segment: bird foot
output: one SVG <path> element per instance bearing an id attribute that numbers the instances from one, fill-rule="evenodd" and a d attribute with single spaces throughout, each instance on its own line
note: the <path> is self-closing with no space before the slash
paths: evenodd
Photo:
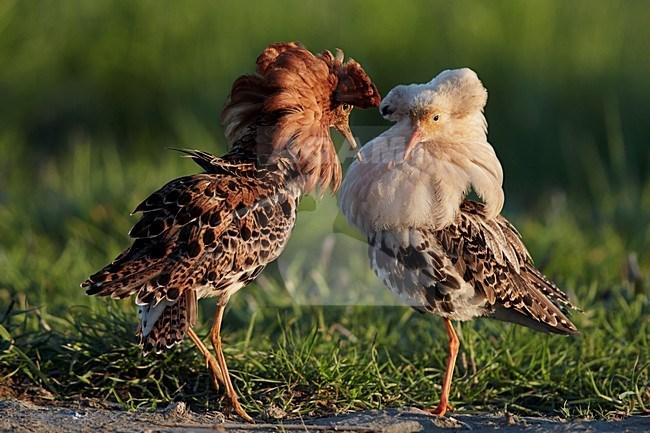
<path id="1" fill-rule="evenodd" d="M 428 414 L 432 416 L 443 417 L 446 413 L 447 411 L 451 411 L 454 409 L 453 408 L 450 404 L 441 402 L 436 408 L 431 408 L 423 410 L 428 413 Z"/>
<path id="2" fill-rule="evenodd" d="M 254 424 L 254 421 L 252 417 L 248 415 L 239 402 L 236 396 L 232 397 L 232 395 L 230 399 L 231 401 L 231 407 L 234 412 L 240 417 L 249 423 Z"/>

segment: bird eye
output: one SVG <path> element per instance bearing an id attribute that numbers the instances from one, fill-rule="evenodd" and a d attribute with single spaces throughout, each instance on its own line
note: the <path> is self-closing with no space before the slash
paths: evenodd
<path id="1" fill-rule="evenodd" d="M 437 121 L 436 122 L 440 119 L 440 115 L 438 114 L 437 114 L 433 116 L 433 121 Z"/>
<path id="2" fill-rule="evenodd" d="M 353 106 L 350 104 L 345 103 L 341 105 L 343 106 L 342 107 L 344 111 L 348 111 L 348 112 L 352 110 Z"/>

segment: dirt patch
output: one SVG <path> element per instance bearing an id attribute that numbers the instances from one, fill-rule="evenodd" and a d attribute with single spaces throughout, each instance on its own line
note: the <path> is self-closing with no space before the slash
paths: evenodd
<path id="1" fill-rule="evenodd" d="M 255 432 L 263 433 L 280 432 L 327 432 L 402 433 L 418 432 L 429 433 L 453 430 L 457 431 L 522 433 L 529 432 L 638 433 L 650 431 L 650 416 L 630 417 L 615 421 L 575 420 L 570 421 L 544 418 L 485 415 L 457 415 L 439 419 L 426 416 L 423 412 L 416 409 L 368 411 L 333 417 L 313 419 L 287 420 L 280 423 L 269 423 L 245 424 L 227 421 L 220 412 L 194 413 L 182 403 L 176 403 L 163 410 L 152 412 L 130 412 L 106 409 L 41 406 L 28 402 L 15 400 L 2 400 L 0 404 L 0 432 L 100 432 L 109 431 L 132 432 L 163 432 L 170 433 L 209 432 L 232 433 Z"/>

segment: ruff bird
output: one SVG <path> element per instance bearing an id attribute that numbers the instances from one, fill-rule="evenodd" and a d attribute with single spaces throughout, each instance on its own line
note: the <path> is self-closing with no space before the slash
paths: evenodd
<path id="1" fill-rule="evenodd" d="M 187 334 L 206 359 L 215 388 L 223 385 L 234 411 L 248 422 L 252 420 L 240 405 L 230 378 L 222 350 L 220 330 L 226 305 L 232 295 L 257 277 L 267 265 L 282 253 L 294 225 L 298 201 L 303 194 L 329 189 L 336 191 L 341 184 L 342 171 L 330 134 L 330 127 L 339 130 L 352 147 L 357 147 L 347 122 L 353 107 L 365 108 L 378 106 L 380 99 L 378 91 L 360 65 L 353 60 L 344 61 L 342 52 L 315 55 L 297 43 L 281 43 L 268 46 L 257 59 L 256 73 L 242 76 L 235 81 L 222 115 L 226 138 L 231 150 L 220 158 L 201 151 L 182 151 L 202 168 L 204 172 L 174 179 L 144 200 L 134 211 L 143 214 L 129 233 L 134 243 L 111 263 L 90 277 L 82 285 L 88 294 L 122 299 L 134 295 L 139 311 L 140 325 L 138 331 L 144 350 L 160 352 L 182 341 Z M 196 324 L 197 300 L 206 297 L 217 297 L 217 306 L 210 337 L 216 357 L 212 355 L 192 328 Z"/>
<path id="2" fill-rule="evenodd" d="M 565 315 L 573 306 L 566 295 L 536 268 L 518 232 L 500 213 L 504 203 L 502 166 L 487 138 L 487 123 L 483 113 L 488 93 L 472 69 L 445 70 L 427 84 L 399 85 L 389 92 L 380 105 L 380 114 L 396 124 L 362 147 L 362 159 L 353 162 L 344 179 L 340 197 L 340 206 L 348 221 L 362 231 L 368 239 L 370 266 L 388 288 L 416 310 L 437 315 L 443 318 L 449 341 L 449 352 L 439 405 L 428 412 L 442 417 L 449 407 L 449 394 L 459 342 L 451 320 L 464 321 L 483 316 L 516 323 L 536 330 L 560 334 L 577 334 L 577 329 Z M 470 188 L 474 190 L 482 202 L 465 199 Z"/>

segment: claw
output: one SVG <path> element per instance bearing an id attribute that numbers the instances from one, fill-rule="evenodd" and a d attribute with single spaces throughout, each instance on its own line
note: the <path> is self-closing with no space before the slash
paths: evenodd
<path id="1" fill-rule="evenodd" d="M 426 410 L 424 411 L 433 416 L 442 417 L 445 415 L 448 410 L 453 410 L 453 408 L 447 403 L 445 403 L 441 402 L 436 408 L 432 409 L 424 409 Z"/>
<path id="2" fill-rule="evenodd" d="M 254 421 L 252 417 L 248 415 L 246 411 L 243 408 L 238 401 L 236 397 L 233 400 L 231 397 L 231 404 L 233 409 L 237 415 L 238 415 L 247 422 L 250 423 L 254 423 Z"/>

